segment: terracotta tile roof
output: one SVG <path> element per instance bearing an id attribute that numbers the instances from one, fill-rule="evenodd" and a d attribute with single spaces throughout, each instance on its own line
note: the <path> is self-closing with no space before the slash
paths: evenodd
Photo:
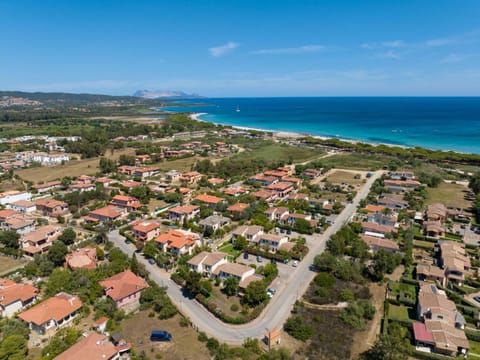
<path id="1" fill-rule="evenodd" d="M 94 332 L 83 338 L 58 356 L 53 359 L 55 360 L 109 360 L 118 354 L 118 351 L 105 335 L 99 334 Z"/>
<path id="2" fill-rule="evenodd" d="M 61 184 L 61 182 L 59 181 L 53 181 L 49 182 L 45 182 L 47 183 L 33 185 L 32 188 L 35 189 L 40 190 L 38 189 L 43 189 L 51 187 L 60 186 Z"/>
<path id="3" fill-rule="evenodd" d="M 199 206 L 189 205 L 185 206 L 179 206 L 169 209 L 169 213 L 170 212 L 181 215 L 184 214 L 190 214 L 199 208 Z"/>
<path id="4" fill-rule="evenodd" d="M 413 325 L 414 337 L 416 341 L 419 341 L 424 343 L 428 343 L 435 344 L 432 332 L 428 330 L 425 324 L 423 323 L 418 322 L 414 322 Z"/>
<path id="5" fill-rule="evenodd" d="M 106 289 L 106 294 L 115 301 L 120 300 L 124 298 L 134 294 L 148 287 L 147 282 L 143 278 L 139 277 L 129 270 L 125 271 L 99 282 L 100 285 Z"/>
<path id="6" fill-rule="evenodd" d="M 20 200 L 15 202 L 14 201 L 11 205 L 19 206 L 20 207 L 24 207 L 26 208 L 35 206 L 35 203 L 30 201 L 24 200 Z"/>
<path id="7" fill-rule="evenodd" d="M 2 209 L 4 210 L 0 210 L 0 217 L 1 219 L 5 219 L 10 217 L 16 214 L 18 214 L 20 213 L 16 211 L 11 209 Z"/>
<path id="8" fill-rule="evenodd" d="M 83 269 L 96 269 L 96 249 L 90 246 L 86 247 L 77 249 L 73 252 L 66 255 L 66 262 L 68 266 L 72 269 L 78 268 Z"/>
<path id="9" fill-rule="evenodd" d="M 24 235 L 20 240 L 22 242 L 35 243 L 39 242 L 48 238 L 50 234 L 55 234 L 59 235 L 60 226 L 50 225 L 46 225 L 41 227 L 40 227 L 35 230 L 34 231 Z"/>
<path id="10" fill-rule="evenodd" d="M 264 211 L 264 213 L 270 215 L 275 213 L 276 214 L 281 214 L 289 212 L 289 209 L 286 207 L 271 207 Z"/>
<path id="11" fill-rule="evenodd" d="M 171 230 L 166 233 L 164 233 L 158 236 L 155 241 L 163 245 L 165 245 L 169 248 L 175 248 L 179 249 L 185 246 L 193 246 L 198 238 L 199 240 L 199 235 L 192 232 L 187 231 L 183 230 Z"/>
<path id="12" fill-rule="evenodd" d="M 113 206 L 105 206 L 107 207 L 100 208 L 90 212 L 90 216 L 94 215 L 108 218 L 112 219 L 116 219 L 122 215 L 122 213 L 117 207 Z"/>
<path id="13" fill-rule="evenodd" d="M 395 227 L 382 225 L 371 222 L 362 222 L 361 226 L 363 231 L 369 231 L 376 232 L 384 234 L 387 233 L 396 232 L 397 230 Z"/>
<path id="14" fill-rule="evenodd" d="M 79 310 L 82 306 L 82 302 L 76 297 L 64 292 L 62 292 L 42 302 L 19 314 L 18 317 L 28 323 L 34 323 L 39 327 L 53 319 L 58 321 Z"/>
<path id="15" fill-rule="evenodd" d="M 254 269 L 250 267 L 249 266 L 237 263 L 227 263 L 221 265 L 215 270 L 215 274 L 219 274 L 221 272 L 232 275 L 240 277 L 242 277 L 245 273 L 250 272 Z"/>
<path id="16" fill-rule="evenodd" d="M 102 317 L 101 317 L 95 321 L 94 322 L 92 325 L 93 327 L 97 327 L 103 324 L 109 320 L 109 318 L 104 316 Z"/>
<path id="17" fill-rule="evenodd" d="M 38 206 L 45 207 L 45 208 L 52 209 L 58 206 L 63 207 L 68 207 L 68 204 L 64 202 L 53 199 L 41 199 L 36 202 L 37 207 Z"/>
<path id="18" fill-rule="evenodd" d="M 369 204 L 367 205 L 366 205 L 364 209 L 369 212 L 382 212 L 385 208 L 386 207 L 379 205 L 375 205 Z"/>
<path id="19" fill-rule="evenodd" d="M 399 250 L 399 246 L 398 245 L 395 241 L 383 238 L 381 238 L 373 236 L 365 235 L 361 235 L 362 240 L 367 244 L 370 248 L 375 247 L 392 250 L 398 251 Z"/>
<path id="20" fill-rule="evenodd" d="M 157 222 L 149 220 L 150 221 L 142 221 L 137 224 L 133 226 L 132 230 L 144 233 L 147 233 L 160 227 L 160 226 Z"/>
<path id="21" fill-rule="evenodd" d="M 12 281 L 12 280 L 0 278 L 0 304 L 4 307 L 15 302 L 19 300 L 25 302 L 37 296 L 39 290 L 30 285 L 26 284 L 18 284 Z"/>
<path id="22" fill-rule="evenodd" d="M 232 205 L 227 208 L 227 211 L 236 212 L 242 212 L 248 208 L 250 207 L 250 205 L 245 203 L 237 203 Z"/>
<path id="23" fill-rule="evenodd" d="M 213 185 L 219 185 L 224 183 L 225 181 L 224 179 L 218 178 L 211 178 L 207 180 L 208 182 L 209 183 Z"/>
<path id="24" fill-rule="evenodd" d="M 209 204 L 217 204 L 225 199 L 221 198 L 218 197 L 205 194 L 200 194 L 202 195 L 198 195 L 194 200 L 196 200 Z"/>

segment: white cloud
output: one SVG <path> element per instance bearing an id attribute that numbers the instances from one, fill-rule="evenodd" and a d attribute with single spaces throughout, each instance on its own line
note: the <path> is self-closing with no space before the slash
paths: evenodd
<path id="1" fill-rule="evenodd" d="M 383 46 L 385 47 L 400 48 L 405 47 L 408 45 L 402 40 L 395 40 L 393 41 L 387 41 L 382 43 Z"/>
<path id="2" fill-rule="evenodd" d="M 399 59 L 400 57 L 401 56 L 397 53 L 391 50 L 388 50 L 388 51 L 380 53 L 378 53 L 375 57 L 375 58 L 382 59 Z"/>
<path id="3" fill-rule="evenodd" d="M 282 54 L 296 54 L 311 53 L 320 51 L 325 50 L 325 46 L 319 45 L 304 45 L 304 46 L 284 48 L 279 48 L 263 49 L 257 50 L 250 52 L 253 54 L 271 54 L 275 55 Z"/>
<path id="4" fill-rule="evenodd" d="M 130 86 L 134 86 L 138 83 L 125 80 L 95 80 L 93 81 L 65 82 L 57 83 L 52 83 L 33 85 L 28 85 L 20 86 L 22 90 L 29 91 L 64 91 L 99 90 L 107 90 L 122 89 Z"/>
<path id="5" fill-rule="evenodd" d="M 439 61 L 442 63 L 458 63 L 463 61 L 469 57 L 467 55 L 455 54 L 450 54 Z"/>
<path id="6" fill-rule="evenodd" d="M 229 42 L 223 45 L 209 48 L 208 50 L 211 56 L 216 57 L 220 57 L 232 51 L 240 45 L 238 43 L 229 41 Z"/>

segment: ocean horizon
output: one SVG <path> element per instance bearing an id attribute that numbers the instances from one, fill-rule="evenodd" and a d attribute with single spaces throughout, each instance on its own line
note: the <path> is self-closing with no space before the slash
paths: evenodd
<path id="1" fill-rule="evenodd" d="M 161 107 L 161 111 L 202 113 L 199 119 L 220 124 L 266 130 L 290 132 L 380 144 L 385 144 L 412 147 L 422 147 L 431 149 L 480 154 L 480 97 L 274 97 L 270 98 L 207 98 L 176 101 L 174 106 Z"/>

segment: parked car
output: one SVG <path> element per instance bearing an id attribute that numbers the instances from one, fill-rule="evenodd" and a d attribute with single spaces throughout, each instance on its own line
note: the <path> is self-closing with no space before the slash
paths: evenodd
<path id="1" fill-rule="evenodd" d="M 297 267 L 298 265 L 298 261 L 296 260 L 294 260 L 292 264 L 293 267 Z"/>
<path id="2" fill-rule="evenodd" d="M 147 261 L 152 265 L 154 265 L 156 263 L 155 259 L 151 258 Z"/>
<path id="3" fill-rule="evenodd" d="M 272 288 L 268 288 L 267 291 L 268 292 L 274 294 L 276 293 L 276 289 Z"/>
<path id="4" fill-rule="evenodd" d="M 262 262 L 263 260 L 262 256 L 257 256 L 257 260 L 256 258 L 257 262 Z"/>
<path id="5" fill-rule="evenodd" d="M 288 258 L 285 258 L 283 262 L 285 263 L 283 264 L 288 264 L 289 260 Z"/>
<path id="6" fill-rule="evenodd" d="M 292 230 L 290 229 L 288 229 L 287 232 L 288 235 L 291 235 L 292 234 Z"/>
<path id="7" fill-rule="evenodd" d="M 249 259 L 249 255 L 246 251 L 243 255 L 243 259 L 247 259 L 245 260 Z"/>
<path id="8" fill-rule="evenodd" d="M 131 244 L 132 243 L 131 240 L 127 239 L 125 241 L 126 244 Z"/>
<path id="9" fill-rule="evenodd" d="M 172 335 L 166 331 L 162 330 L 158 330 L 156 331 L 152 331 L 151 334 L 150 340 L 153 341 L 171 341 L 172 339 Z"/>

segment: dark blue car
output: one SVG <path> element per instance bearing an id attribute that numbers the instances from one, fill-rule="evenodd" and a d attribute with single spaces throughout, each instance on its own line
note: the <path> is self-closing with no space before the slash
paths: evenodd
<path id="1" fill-rule="evenodd" d="M 172 339 L 172 335 L 166 331 L 160 330 L 158 331 L 152 331 L 151 334 L 150 340 L 153 341 L 171 341 Z"/>

